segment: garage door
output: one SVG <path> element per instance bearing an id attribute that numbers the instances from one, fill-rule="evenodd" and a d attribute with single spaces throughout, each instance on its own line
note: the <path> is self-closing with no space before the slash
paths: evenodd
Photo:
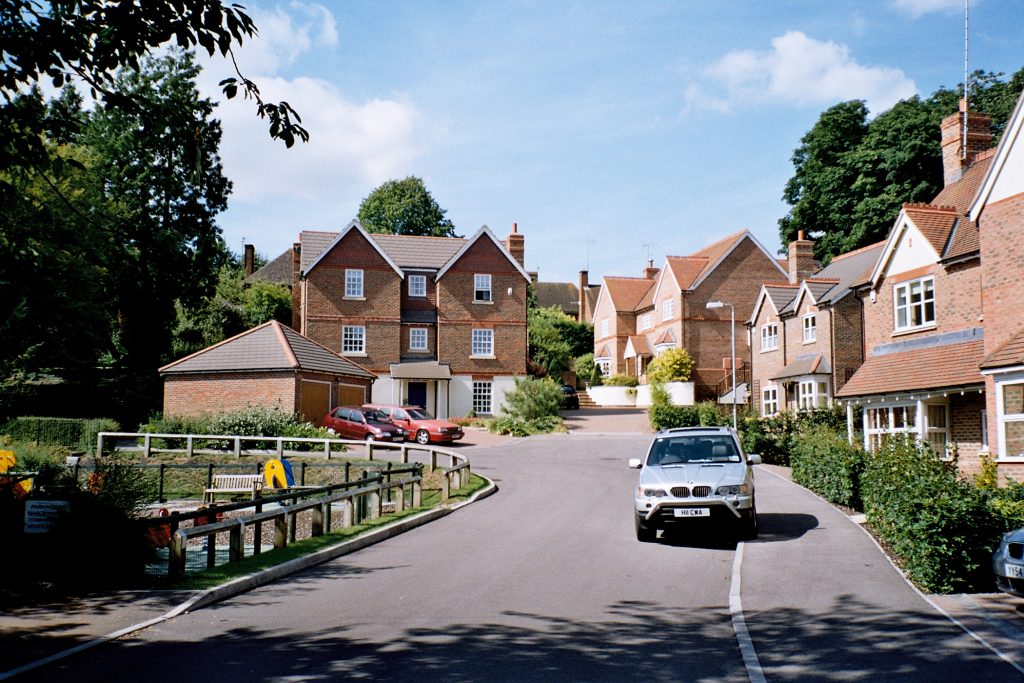
<path id="1" fill-rule="evenodd" d="M 363 386 L 339 385 L 338 390 L 339 395 L 337 401 L 337 405 L 342 405 L 357 406 L 362 405 L 365 401 L 365 390 Z"/>
<path id="2" fill-rule="evenodd" d="M 300 411 L 303 419 L 316 425 L 320 426 L 324 417 L 330 409 L 330 384 L 324 383 L 302 381 Z"/>

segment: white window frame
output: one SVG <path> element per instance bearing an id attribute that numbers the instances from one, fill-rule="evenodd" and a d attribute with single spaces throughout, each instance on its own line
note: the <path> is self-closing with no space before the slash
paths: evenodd
<path id="1" fill-rule="evenodd" d="M 803 338 L 803 343 L 806 344 L 816 342 L 816 313 L 810 313 L 803 316 L 802 322 Z"/>
<path id="2" fill-rule="evenodd" d="M 778 386 L 771 386 L 762 390 L 762 416 L 771 416 L 779 413 L 778 390 Z"/>
<path id="3" fill-rule="evenodd" d="M 936 327 L 936 302 L 933 275 L 916 279 L 893 285 L 893 323 L 895 332 L 904 332 Z M 915 314 L 920 317 L 917 323 L 913 322 Z M 930 307 L 931 319 L 925 319 Z M 918 302 L 912 300 L 914 296 L 919 296 Z M 901 312 L 904 319 L 901 325 Z"/>
<path id="4" fill-rule="evenodd" d="M 668 299 L 662 302 L 662 321 L 667 321 L 672 319 L 674 315 L 674 299 Z"/>
<path id="5" fill-rule="evenodd" d="M 429 347 L 428 344 L 428 339 L 429 337 L 427 328 L 414 328 L 409 328 L 409 350 L 414 351 L 427 351 Z"/>
<path id="6" fill-rule="evenodd" d="M 1007 426 L 1024 422 L 1024 412 L 1018 413 L 1007 413 L 1005 404 L 1006 390 L 1009 387 L 1023 387 L 1019 390 L 1024 391 L 1024 373 L 1015 373 L 996 377 L 996 392 L 998 448 L 997 461 L 1004 462 L 1024 462 L 1024 449 L 1017 453 L 1008 453 L 1008 440 L 1006 432 Z"/>
<path id="7" fill-rule="evenodd" d="M 594 359 L 595 365 L 597 366 L 600 373 L 603 377 L 608 377 L 611 373 L 611 359 L 608 357 L 599 357 Z"/>
<path id="8" fill-rule="evenodd" d="M 365 355 L 366 343 L 366 326 L 346 325 L 342 329 L 342 344 L 341 346 L 343 355 Z"/>
<path id="9" fill-rule="evenodd" d="M 426 297 L 427 292 L 426 277 L 425 275 L 410 274 L 408 277 L 408 297 L 421 298 Z"/>
<path id="10" fill-rule="evenodd" d="M 914 402 L 900 402 L 876 406 L 870 405 L 864 405 L 863 428 L 865 450 L 874 451 L 876 445 L 880 444 L 883 438 L 904 434 L 904 438 L 920 438 L 918 422 L 918 404 Z M 880 411 L 885 411 L 886 418 L 886 424 L 883 428 L 878 426 L 877 416 Z M 894 427 L 896 412 L 898 410 L 903 412 L 903 424 L 899 427 Z M 913 424 L 908 423 L 907 416 L 912 416 Z"/>
<path id="11" fill-rule="evenodd" d="M 478 415 L 491 415 L 493 410 L 493 383 L 490 381 L 472 381 L 472 407 L 474 412 Z"/>
<path id="12" fill-rule="evenodd" d="M 607 317 L 601 320 L 600 326 L 601 334 L 601 338 L 609 337 L 610 331 L 610 323 Z"/>
<path id="13" fill-rule="evenodd" d="M 932 446 L 938 456 L 943 459 L 951 459 L 950 447 L 950 407 L 948 403 L 927 403 L 923 404 L 923 420 L 922 441 Z M 930 408 L 942 408 L 944 425 L 938 426 L 932 424 Z M 942 436 L 942 446 L 941 450 L 935 448 L 933 437 Z"/>
<path id="14" fill-rule="evenodd" d="M 980 411 L 981 435 L 980 443 L 981 445 L 980 451 L 985 453 L 989 453 L 988 426 L 988 421 L 987 410 L 984 409 Z"/>
<path id="15" fill-rule="evenodd" d="M 775 351 L 778 347 L 778 322 L 767 322 L 761 328 L 761 352 Z"/>
<path id="16" fill-rule="evenodd" d="M 652 320 L 652 316 L 649 312 L 640 316 L 640 322 L 639 320 L 638 330 L 646 330 L 651 328 L 653 323 Z"/>
<path id="17" fill-rule="evenodd" d="M 487 328 L 474 328 L 471 332 L 471 358 L 494 358 L 494 330 Z"/>
<path id="18" fill-rule="evenodd" d="M 364 296 L 364 271 L 361 269 L 345 269 L 345 291 L 344 298 L 349 299 L 362 299 Z"/>
<path id="19" fill-rule="evenodd" d="M 474 303 L 493 303 L 492 283 L 491 274 L 474 274 Z"/>
<path id="20" fill-rule="evenodd" d="M 655 346 L 655 356 L 661 355 L 665 351 L 671 349 L 676 348 L 675 342 L 667 342 Z"/>

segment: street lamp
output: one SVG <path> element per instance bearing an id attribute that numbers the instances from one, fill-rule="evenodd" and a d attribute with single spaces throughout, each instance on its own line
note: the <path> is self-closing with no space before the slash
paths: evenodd
<path id="1" fill-rule="evenodd" d="M 711 301 L 706 304 L 706 309 L 719 309 L 728 306 L 730 310 L 731 350 L 731 355 L 733 406 L 733 426 L 735 431 L 737 428 L 737 401 L 736 368 L 735 339 L 735 310 L 733 304 L 719 300 L 717 301 Z"/>

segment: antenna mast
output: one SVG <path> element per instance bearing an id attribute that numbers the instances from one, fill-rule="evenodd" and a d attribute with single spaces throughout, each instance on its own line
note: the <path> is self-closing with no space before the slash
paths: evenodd
<path id="1" fill-rule="evenodd" d="M 968 20 L 969 0 L 964 0 L 964 89 L 962 119 L 962 134 L 961 159 L 965 160 L 967 156 L 968 122 L 969 100 L 970 87 L 969 72 L 969 38 L 968 29 L 969 25 Z"/>

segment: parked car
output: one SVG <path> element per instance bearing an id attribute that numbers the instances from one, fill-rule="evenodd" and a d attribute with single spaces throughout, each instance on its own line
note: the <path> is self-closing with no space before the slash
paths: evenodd
<path id="1" fill-rule="evenodd" d="M 754 480 L 752 465 L 762 462 L 758 454 L 745 454 L 735 431 L 726 427 L 690 427 L 662 430 L 654 436 L 645 460 L 631 459 L 628 466 L 641 470 L 634 496 L 634 511 L 636 535 L 641 542 L 655 541 L 658 530 L 674 525 L 693 524 L 702 520 L 729 522 L 745 540 L 756 538 L 758 531 Z"/>
<path id="2" fill-rule="evenodd" d="M 409 406 L 382 404 L 367 404 L 364 408 L 377 410 L 393 423 L 406 431 L 407 439 L 423 445 L 430 443 L 449 443 L 464 437 L 463 428 L 444 419 L 434 418 L 428 411 L 416 406 Z"/>
<path id="3" fill-rule="evenodd" d="M 562 404 L 565 409 L 579 409 L 579 397 L 577 391 L 573 386 L 566 384 L 561 384 L 562 398 Z"/>
<path id="4" fill-rule="evenodd" d="M 335 408 L 324 418 L 323 426 L 333 433 L 348 439 L 391 441 L 404 441 L 406 437 L 405 430 L 389 421 L 385 415 L 377 410 L 359 407 L 340 406 Z"/>
<path id="5" fill-rule="evenodd" d="M 1024 527 L 1004 535 L 999 547 L 993 555 L 993 568 L 997 586 L 999 590 L 1019 597 L 1024 597 Z"/>

